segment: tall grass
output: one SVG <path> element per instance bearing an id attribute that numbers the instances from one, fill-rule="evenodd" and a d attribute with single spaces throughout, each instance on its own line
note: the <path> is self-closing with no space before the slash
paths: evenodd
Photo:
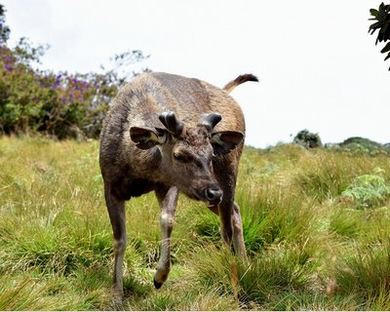
<path id="1" fill-rule="evenodd" d="M 153 288 L 152 278 L 160 253 L 159 207 L 152 193 L 127 202 L 128 247 L 125 256 L 124 271 L 125 302 L 121 308 L 111 303 L 112 238 L 111 229 L 103 199 L 102 182 L 98 166 L 98 143 L 94 141 L 82 143 L 71 141 L 56 142 L 41 138 L 2 138 L 0 140 L 0 310 L 98 310 L 119 308 L 139 310 L 231 310 L 242 309 L 293 310 L 351 310 L 360 309 L 389 310 L 390 242 L 390 196 L 385 192 L 380 193 L 380 202 L 370 206 L 360 206 L 343 192 L 354 187 L 361 176 L 371 175 L 380 167 L 380 186 L 386 189 L 390 184 L 390 164 L 388 156 L 324 150 L 309 151 L 292 145 L 282 145 L 265 150 L 245 149 L 242 159 L 237 186 L 236 200 L 241 208 L 248 259 L 244 261 L 233 256 L 221 242 L 219 219 L 202 204 L 180 196 L 173 236 L 172 257 L 172 271 L 166 284 L 158 291 Z"/>

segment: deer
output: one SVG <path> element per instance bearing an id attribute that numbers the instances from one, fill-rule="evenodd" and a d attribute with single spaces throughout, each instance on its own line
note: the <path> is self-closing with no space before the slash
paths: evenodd
<path id="1" fill-rule="evenodd" d="M 125 210 L 125 202 L 132 198 L 154 191 L 160 207 L 161 251 L 154 278 L 154 286 L 158 290 L 167 279 L 170 269 L 171 236 L 179 193 L 183 193 L 190 198 L 199 201 L 203 201 L 212 212 L 219 216 L 223 241 L 240 257 L 246 257 L 246 253 L 240 209 L 234 199 L 239 161 L 244 146 L 245 124 L 243 113 L 239 105 L 229 94 L 236 86 L 248 81 L 258 81 L 257 77 L 251 74 L 241 75 L 227 84 L 221 89 L 201 80 L 165 73 L 152 72 L 140 74 L 120 89 L 111 103 L 103 124 L 100 139 L 99 161 L 104 187 L 104 196 L 113 233 L 114 245 L 113 295 L 120 303 L 123 297 L 123 260 L 127 242 Z"/>

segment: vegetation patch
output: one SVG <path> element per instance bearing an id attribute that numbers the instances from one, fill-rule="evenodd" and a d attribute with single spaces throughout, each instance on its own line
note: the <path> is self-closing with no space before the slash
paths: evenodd
<path id="1" fill-rule="evenodd" d="M 374 207 L 383 204 L 390 196 L 390 184 L 386 184 L 385 178 L 380 175 L 385 171 L 377 167 L 374 174 L 368 174 L 359 176 L 354 179 L 351 185 L 349 185 L 345 191 L 343 191 L 342 195 L 351 199 L 354 203 L 356 208 L 361 209 Z"/>
<path id="2" fill-rule="evenodd" d="M 124 280 L 125 300 L 122 307 L 115 306 L 111 297 L 112 269 L 112 232 L 103 197 L 103 188 L 97 161 L 98 142 L 52 141 L 41 137 L 25 138 L 1 137 L 0 145 L 0 308 L 6 310 L 108 310 L 120 308 L 130 310 L 237 310 L 241 309 L 270 310 L 389 310 L 388 257 L 390 230 L 390 215 L 389 196 L 386 192 L 390 178 L 390 162 L 386 154 L 378 154 L 341 152 L 335 149 L 304 149 L 295 145 L 281 145 L 263 150 L 248 148 L 244 150 L 237 183 L 236 201 L 241 209 L 248 260 L 238 259 L 228 250 L 221 240 L 219 218 L 204 205 L 180 196 L 172 240 L 172 269 L 167 283 L 159 291 L 153 288 L 153 276 L 160 254 L 159 206 L 153 193 L 129 201 L 126 208 L 128 243 L 124 261 Z M 343 192 L 358 189 L 370 195 L 351 197 Z"/>

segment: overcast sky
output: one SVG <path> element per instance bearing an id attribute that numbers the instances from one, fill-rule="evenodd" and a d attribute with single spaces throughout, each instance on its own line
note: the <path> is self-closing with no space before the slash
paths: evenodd
<path id="1" fill-rule="evenodd" d="M 306 128 L 313 132 L 318 132 L 323 142 L 339 142 L 351 136 L 363 136 L 383 143 L 390 142 L 390 74 L 387 70 L 390 64 L 383 61 L 384 57 L 380 52 L 381 46 L 375 46 L 375 37 L 368 34 L 369 19 L 369 9 L 378 6 L 381 1 L 357 0 L 336 1 L 290 0 L 269 1 L 165 0 L 100 1 L 94 0 L 2 0 L 7 10 L 7 23 L 11 29 L 11 45 L 24 35 L 34 43 L 49 44 L 50 48 L 43 60 L 42 68 L 75 72 L 98 71 L 101 64 L 107 64 L 109 57 L 127 50 L 139 49 L 150 55 L 150 59 L 141 65 L 156 71 L 163 71 L 202 79 L 220 87 L 241 73 L 254 73 L 260 78 L 260 84 L 248 83 L 237 88 L 231 95 L 240 103 L 246 117 L 247 127 L 246 143 L 258 147 L 264 147 L 281 141 L 289 142 L 298 131 Z"/>

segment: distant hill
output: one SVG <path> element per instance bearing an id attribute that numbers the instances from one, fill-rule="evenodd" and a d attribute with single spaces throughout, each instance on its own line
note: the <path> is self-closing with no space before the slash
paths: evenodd
<path id="1" fill-rule="evenodd" d="M 325 144 L 325 148 L 345 149 L 349 150 L 367 152 L 378 152 L 382 151 L 383 152 L 390 153 L 390 143 L 382 144 L 371 140 L 366 138 L 358 137 L 352 137 L 342 141 L 344 142 L 333 144 L 335 143 L 329 143 Z"/>

